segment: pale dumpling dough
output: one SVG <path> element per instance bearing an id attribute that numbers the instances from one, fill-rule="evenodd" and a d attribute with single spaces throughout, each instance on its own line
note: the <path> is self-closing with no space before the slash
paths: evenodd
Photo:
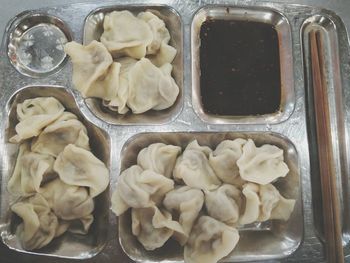
<path id="1" fill-rule="evenodd" d="M 54 169 L 58 174 L 61 180 L 67 184 L 71 185 L 82 186 L 88 187 L 91 197 L 95 197 L 104 191 L 107 187 L 109 183 L 109 172 L 104 163 L 97 158 L 89 151 L 85 149 L 76 146 L 72 144 L 68 144 L 64 149 L 58 156 L 54 164 Z"/>
<path id="2" fill-rule="evenodd" d="M 151 29 L 149 25 L 144 21 L 134 16 L 131 12 L 125 10 L 123 11 L 114 11 L 110 13 L 105 16 L 103 26 L 104 30 L 101 36 L 100 40 L 113 55 L 117 57 L 125 55 L 138 59 L 145 57 L 147 50 L 147 46 L 151 44 L 153 40 L 153 34 Z"/>
<path id="3" fill-rule="evenodd" d="M 247 181 L 264 185 L 268 184 L 280 177 L 285 177 L 289 171 L 288 165 L 284 162 L 283 150 L 273 145 L 265 144 L 260 147 L 256 147 L 253 140 L 249 139 L 247 143 L 243 147 L 243 152 L 241 157 L 237 161 L 237 166 L 239 167 L 239 171 L 242 178 Z"/>
<path id="4" fill-rule="evenodd" d="M 31 138 L 38 135 L 46 126 L 54 121 L 62 115 L 64 111 L 63 105 L 56 99 L 52 97 L 38 97 L 40 98 L 28 99 L 17 105 L 17 117 L 19 121 L 15 128 L 17 134 L 11 138 L 10 137 L 10 142 L 15 143 L 19 143 L 24 140 Z"/>
<path id="5" fill-rule="evenodd" d="M 259 194 L 261 202 L 261 210 L 259 218 L 259 221 L 265 221 L 271 219 L 277 219 L 287 221 L 290 217 L 290 216 L 294 209 L 295 204 L 295 200 L 291 199 L 287 199 L 283 197 L 280 193 L 271 183 L 267 185 L 261 185 L 259 190 Z"/>
<path id="6" fill-rule="evenodd" d="M 93 40 L 88 46 L 84 46 L 75 42 L 70 42 L 65 45 L 64 50 L 71 58 L 73 65 L 73 83 L 76 89 L 79 90 L 83 97 L 92 97 L 101 98 L 106 100 L 110 100 L 116 97 L 118 89 L 119 83 L 120 64 L 113 61 L 112 57 L 108 51 L 102 43 Z"/>
<path id="7" fill-rule="evenodd" d="M 63 118 L 59 118 L 53 123 L 47 126 L 41 133 L 37 138 L 34 138 L 31 146 L 31 150 L 35 152 L 52 155 L 52 156 L 57 157 L 63 150 L 68 144 L 74 144 L 79 147 L 90 150 L 89 143 L 89 139 L 86 128 L 80 121 L 76 119 L 76 116 L 70 113 L 62 115 Z"/>
<path id="8" fill-rule="evenodd" d="M 188 186 L 180 186 L 171 191 L 167 193 L 163 201 L 163 206 L 169 211 L 175 211 L 179 216 L 179 222 L 183 229 L 185 235 L 174 235 L 181 245 L 184 245 L 187 241 L 191 231 L 192 227 L 202 208 L 204 201 L 204 195 L 202 191 L 198 189 L 192 188 Z"/>
<path id="9" fill-rule="evenodd" d="M 58 217 L 64 220 L 72 220 L 77 219 L 84 218 L 92 213 L 94 209 L 94 204 L 93 200 L 90 196 L 87 189 L 84 187 L 69 185 L 64 183 L 61 179 L 58 178 L 52 181 L 51 181 L 46 184 L 40 189 L 40 193 L 44 196 L 48 203 L 50 207 L 56 215 Z"/>
<path id="10" fill-rule="evenodd" d="M 128 76 L 128 93 L 127 106 L 135 113 L 142 113 L 151 109 L 158 110 L 162 110 L 168 108 L 173 105 L 179 93 L 179 89 L 171 75 L 169 70 L 170 64 L 166 64 L 159 68 L 152 64 L 148 58 L 142 58 L 131 67 Z"/>
<path id="11" fill-rule="evenodd" d="M 150 170 L 143 170 L 140 166 L 134 165 L 122 172 L 118 179 L 116 191 L 112 194 L 112 210 L 118 215 L 124 213 L 129 207 L 136 208 L 140 208 L 149 207 L 161 203 L 166 193 L 174 188 L 174 181 L 162 175 Z"/>
<path id="12" fill-rule="evenodd" d="M 29 198 L 21 201 L 11 206 L 11 210 L 19 216 L 23 221 L 17 228 L 17 234 L 21 241 L 23 248 L 27 250 L 32 250 L 41 248 L 50 243 L 52 239 L 56 236 L 65 232 L 66 228 L 60 228 L 57 217 L 51 210 L 46 200 L 39 193 Z"/>
<path id="13" fill-rule="evenodd" d="M 217 188 L 221 185 L 221 181 L 217 177 L 214 172 L 209 163 L 208 157 L 211 151 L 209 147 L 204 146 L 200 146 L 196 140 L 195 140 L 188 144 L 188 145 L 181 156 L 177 159 L 173 173 L 175 180 L 182 179 L 187 186 L 188 186 L 205 190 L 213 190 Z"/>
<path id="14" fill-rule="evenodd" d="M 240 224 L 248 224 L 252 223 L 256 221 L 264 221 L 272 219 L 288 220 L 294 208 L 295 200 L 291 199 L 285 199 L 279 192 L 272 184 L 260 185 L 249 183 L 245 185 L 244 184 L 242 192 L 246 199 L 245 211 L 240 220 Z"/>
<path id="15" fill-rule="evenodd" d="M 239 170 L 236 163 L 239 158 L 241 157 L 242 153 L 242 149 L 244 145 L 247 141 L 239 138 L 234 140 L 226 140 L 222 141 L 210 155 L 209 158 L 209 162 L 214 171 L 219 179 L 225 183 L 240 186 L 244 183 L 239 174 Z"/>
<path id="16" fill-rule="evenodd" d="M 152 63 L 158 67 L 160 67 L 164 65 L 164 64 L 171 63 L 174 59 L 177 53 L 177 50 L 173 47 L 163 42 L 164 43 L 161 43 L 159 51 L 154 55 L 152 55 L 148 56 L 148 57 Z"/>
<path id="17" fill-rule="evenodd" d="M 160 210 L 155 206 L 145 208 L 139 208 L 137 209 L 133 208 L 131 213 L 132 219 L 132 232 L 137 238 L 146 250 L 153 250 L 157 248 L 162 247 L 167 240 L 172 236 L 174 232 L 184 234 L 182 228 L 178 222 L 172 220 L 171 214 L 165 210 Z"/>
<path id="18" fill-rule="evenodd" d="M 164 43 L 168 43 L 170 39 L 170 35 L 168 30 L 165 25 L 164 21 L 159 18 L 159 17 L 148 11 L 144 12 L 140 12 L 137 17 L 142 20 L 146 22 L 149 26 L 152 32 L 153 38 L 152 36 L 152 41 L 147 47 L 147 54 L 156 54 L 160 48 L 161 44 Z"/>
<path id="19" fill-rule="evenodd" d="M 226 256 L 234 249 L 237 244 L 239 239 L 239 235 L 238 231 L 234 228 L 227 225 L 208 216 L 201 216 L 195 224 L 193 228 L 188 241 L 185 246 L 184 253 L 184 259 L 186 263 L 216 263 L 221 259 Z"/>
<path id="20" fill-rule="evenodd" d="M 159 174 L 161 174 L 168 178 L 172 177 L 172 172 L 174 168 L 177 157 L 181 151 L 181 147 L 172 145 L 167 145 L 163 143 L 153 143 L 139 152 L 137 159 L 137 164 L 145 170 L 149 169 Z"/>
<path id="21" fill-rule="evenodd" d="M 118 63 L 119 62 L 121 66 L 119 76 L 119 88 L 118 88 L 116 97 L 115 97 L 108 101 L 104 101 L 104 105 L 110 108 L 111 110 L 116 111 L 120 114 L 124 114 L 128 112 L 130 110 L 127 106 L 127 102 L 129 91 L 129 73 L 130 69 L 134 66 L 137 61 L 137 60 L 134 59 L 129 57 L 125 57 L 118 59 Z"/>
<path id="22" fill-rule="evenodd" d="M 224 184 L 217 189 L 212 191 L 205 191 L 205 205 L 207 209 L 209 215 L 214 218 L 229 225 L 234 225 L 238 222 L 240 215 L 240 211 L 242 203 L 242 199 L 241 192 L 239 189 L 232 185 Z"/>
<path id="23" fill-rule="evenodd" d="M 40 185 L 45 181 L 55 176 L 55 174 L 53 170 L 54 158 L 48 155 L 30 152 L 30 148 L 29 143 L 25 142 L 20 145 L 16 163 L 12 176 L 9 180 L 7 188 L 9 192 L 15 195 L 20 196 L 28 196 L 34 194 L 39 191 Z"/>
<path id="24" fill-rule="evenodd" d="M 133 208 L 131 211 L 131 215 L 132 225 L 131 225 L 133 236 L 134 234 L 146 250 L 153 250 L 157 248 L 162 247 L 164 244 L 173 234 L 175 232 L 183 234 L 182 228 L 178 222 L 172 220 L 171 215 L 168 211 L 159 209 L 155 206 L 144 208 Z"/>
<path id="25" fill-rule="evenodd" d="M 258 220 L 258 219 L 260 215 L 260 206 L 261 204 L 259 196 L 259 186 L 256 184 L 252 183 L 248 183 L 243 186 L 242 194 L 244 195 L 245 199 L 245 206 L 243 214 L 239 220 L 240 224 L 244 225 L 245 224 L 249 224 L 253 223 Z"/>

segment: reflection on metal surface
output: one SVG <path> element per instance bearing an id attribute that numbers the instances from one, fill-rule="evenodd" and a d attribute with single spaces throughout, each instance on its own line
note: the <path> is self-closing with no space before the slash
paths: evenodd
<path id="1" fill-rule="evenodd" d="M 62 67 L 62 64 L 66 57 L 66 55 L 63 49 L 65 43 L 71 40 L 71 36 L 68 29 L 61 20 L 55 17 L 42 14 L 27 14 L 14 22 L 9 30 L 8 45 L 8 57 L 15 68 L 22 74 L 33 77 L 41 77 L 57 71 Z"/>

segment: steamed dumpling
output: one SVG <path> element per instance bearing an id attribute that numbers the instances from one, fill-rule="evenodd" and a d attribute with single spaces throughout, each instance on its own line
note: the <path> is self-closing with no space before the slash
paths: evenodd
<path id="1" fill-rule="evenodd" d="M 147 47 L 147 51 L 148 57 L 155 66 L 160 67 L 167 63 L 171 63 L 174 59 L 176 55 L 177 51 L 174 47 L 168 45 L 170 39 L 170 35 L 168 30 L 163 20 L 162 20 L 152 13 L 150 12 L 140 12 L 138 17 L 146 22 L 150 27 L 152 31 L 153 35 L 153 39 L 151 43 Z"/>
<path id="2" fill-rule="evenodd" d="M 104 163 L 97 158 L 89 151 L 85 149 L 76 146 L 72 144 L 68 144 L 64 149 L 58 156 L 54 164 L 54 169 L 58 174 L 61 180 L 67 184 L 71 185 L 82 186 L 88 187 L 91 197 L 95 197 L 104 191 L 107 187 L 109 183 L 109 172 Z"/>
<path id="3" fill-rule="evenodd" d="M 77 219 L 84 218 L 88 216 L 93 212 L 94 208 L 94 204 L 93 200 L 90 196 L 87 189 L 84 187 L 75 186 L 66 184 L 58 178 L 47 183 L 40 189 L 40 193 L 44 196 L 53 212 L 61 219 L 66 220 L 72 220 Z"/>
<path id="4" fill-rule="evenodd" d="M 42 183 L 55 176 L 53 169 L 54 159 L 53 157 L 48 155 L 30 152 L 30 148 L 28 143 L 25 142 L 20 145 L 16 163 L 12 176 L 9 180 L 7 188 L 9 192 L 15 195 L 22 196 L 28 196 L 34 194 L 39 191 L 40 186 Z"/>
<path id="5" fill-rule="evenodd" d="M 205 205 L 207 209 L 209 215 L 214 218 L 229 225 L 234 225 L 238 222 L 240 215 L 240 209 L 242 204 L 242 200 L 241 191 L 234 186 L 228 184 L 224 184 L 217 189 L 212 191 L 205 191 Z"/>
<path id="6" fill-rule="evenodd" d="M 204 200 L 204 196 L 202 191 L 198 189 L 192 188 L 188 186 L 181 186 L 167 193 L 163 201 L 163 204 L 166 209 L 171 212 L 175 211 L 179 216 L 179 222 L 183 229 L 185 235 L 176 235 L 175 237 L 181 245 L 184 245 L 187 241 L 192 228 L 194 222 L 197 218 L 202 208 Z"/>
<path id="7" fill-rule="evenodd" d="M 148 57 L 153 64 L 158 67 L 160 67 L 166 64 L 171 63 L 174 59 L 177 53 L 177 50 L 173 47 L 163 42 L 164 43 L 161 43 L 159 51 L 154 55 L 152 55 L 148 56 Z"/>
<path id="8" fill-rule="evenodd" d="M 271 219 L 288 220 L 294 208 L 295 200 L 291 199 L 285 199 L 279 192 L 272 184 L 260 185 L 249 183 L 245 185 L 244 184 L 242 192 L 246 199 L 245 210 L 244 214 L 240 219 L 240 224 L 248 224 L 252 223 L 256 221 L 265 221 Z"/>
<path id="9" fill-rule="evenodd" d="M 240 186 L 244 183 L 239 174 L 239 170 L 236 163 L 239 158 L 241 157 L 242 153 L 242 147 L 247 141 L 239 138 L 234 140 L 226 140 L 222 141 L 210 155 L 209 158 L 209 162 L 214 171 L 219 179 L 225 183 Z"/>
<path id="10" fill-rule="evenodd" d="M 162 143 L 153 143 L 139 152 L 137 159 L 137 164 L 145 170 L 149 169 L 159 174 L 161 174 L 169 178 L 171 177 L 173 169 L 175 165 L 176 159 L 178 155 L 181 151 L 181 147 L 177 146 L 169 145 Z"/>
<path id="11" fill-rule="evenodd" d="M 41 248 L 45 246 L 50 243 L 53 238 L 58 235 L 63 233 L 67 228 L 60 228 L 57 217 L 55 215 L 51 210 L 46 200 L 40 194 L 36 194 L 36 195 L 18 202 L 11 206 L 11 210 L 15 213 L 21 218 L 23 222 L 17 227 L 17 235 L 21 242 L 23 248 L 27 250 L 32 250 Z"/>
<path id="12" fill-rule="evenodd" d="M 260 199 L 258 194 L 259 192 L 259 186 L 256 184 L 252 183 L 248 183 L 243 186 L 242 194 L 244 195 L 245 199 L 245 205 L 244 212 L 239 221 L 242 225 L 246 224 L 250 224 L 258 220 L 260 213 Z"/>
<path id="13" fill-rule="evenodd" d="M 162 247 L 167 240 L 172 236 L 174 232 L 184 234 L 182 228 L 178 222 L 172 220 L 172 217 L 170 213 L 164 210 L 160 210 L 155 206 L 145 208 L 139 208 L 137 209 L 133 208 L 131 213 L 132 219 L 132 232 L 143 246 L 147 250 L 153 250 L 157 248 Z"/>
<path id="14" fill-rule="evenodd" d="M 156 54 L 160 48 L 161 44 L 164 43 L 168 43 L 170 39 L 170 35 L 168 30 L 165 25 L 164 21 L 152 13 L 148 11 L 144 12 L 140 12 L 137 17 L 142 20 L 146 22 L 149 26 L 152 32 L 153 38 L 152 36 L 152 41 L 147 47 L 147 54 Z"/>
<path id="15" fill-rule="evenodd" d="M 65 51 L 71 58 L 73 65 L 73 83 L 75 88 L 79 90 L 83 97 L 94 97 L 109 100 L 116 98 L 119 84 L 119 80 L 120 64 L 113 61 L 112 57 L 104 45 L 96 41 L 92 41 L 88 46 L 84 46 L 75 42 L 70 42 L 65 45 Z"/>
<path id="16" fill-rule="evenodd" d="M 19 121 L 15 128 L 17 134 L 11 138 L 10 137 L 10 142 L 14 143 L 18 143 L 22 141 L 33 137 L 39 135 L 42 130 L 48 125 L 60 117 L 64 113 L 64 108 L 62 104 L 56 99 L 52 97 L 38 97 L 40 98 L 28 99 L 17 105 L 17 117 Z"/>
<path id="17" fill-rule="evenodd" d="M 138 59 L 145 57 L 147 50 L 147 46 L 151 44 L 153 40 L 153 34 L 151 29 L 149 25 L 144 21 L 134 16 L 131 12 L 125 10 L 123 11 L 114 11 L 106 15 L 104 19 L 103 28 L 104 30 L 101 36 L 100 40 L 113 55 L 117 57 L 125 55 Z"/>
<path id="18" fill-rule="evenodd" d="M 130 70 L 135 64 L 138 61 L 134 59 L 129 57 L 124 57 L 119 59 L 118 60 L 118 61 L 121 65 L 119 77 L 119 88 L 118 88 L 116 97 L 115 97 L 108 101 L 104 101 L 104 105 L 110 108 L 111 110 L 116 111 L 120 114 L 124 114 L 128 112 L 130 110 L 127 106 L 127 102 L 129 91 L 129 84 L 128 79 L 129 79 L 128 75 Z"/>
<path id="19" fill-rule="evenodd" d="M 174 179 L 182 179 L 187 186 L 188 186 L 205 190 L 213 190 L 219 187 L 221 184 L 220 180 L 217 177 L 209 164 L 208 156 L 212 150 L 208 147 L 204 146 L 200 146 L 196 140 L 194 140 L 188 145 L 181 156 L 177 159 L 175 167 L 173 173 Z"/>
<path id="20" fill-rule="evenodd" d="M 134 66 L 130 68 L 128 75 L 128 88 L 129 90 L 127 102 L 128 107 L 135 113 L 142 113 L 151 109 L 158 110 L 162 110 L 168 108 L 173 105 L 179 93 L 179 89 L 171 75 L 171 71 L 169 71 L 170 63 L 159 68 L 152 64 L 149 59 L 143 57 L 140 61 L 136 62 Z"/>
<path id="21" fill-rule="evenodd" d="M 260 147 L 256 147 L 253 141 L 250 138 L 247 143 L 243 147 L 243 153 L 241 157 L 237 160 L 237 166 L 239 167 L 239 171 L 242 178 L 247 181 L 264 185 L 268 184 L 280 177 L 285 177 L 289 171 L 287 164 L 283 160 L 283 150 L 273 145 L 266 144 Z"/>
<path id="22" fill-rule="evenodd" d="M 34 139 L 31 146 L 31 150 L 35 152 L 52 155 L 52 156 L 57 157 L 63 150 L 68 144 L 74 144 L 79 147 L 89 150 L 89 139 L 86 128 L 80 121 L 76 119 L 76 116 L 70 113 L 66 115 L 62 115 L 62 119 L 60 118 L 53 123 L 46 127 L 43 131 L 38 137 Z"/>
<path id="23" fill-rule="evenodd" d="M 118 179 L 116 191 L 113 193 L 112 200 L 112 210 L 118 215 L 124 213 L 129 207 L 136 208 L 142 208 L 152 206 L 152 205 L 161 203 L 166 193 L 174 188 L 174 182 L 162 175 L 150 170 L 143 170 L 140 166 L 134 165 L 122 172 Z"/>
<path id="24" fill-rule="evenodd" d="M 208 216 L 201 216 L 196 223 L 193 228 L 188 241 L 185 246 L 184 253 L 184 259 L 186 263 L 216 263 L 221 259 L 226 256 L 234 249 L 238 242 L 239 238 L 239 234 L 237 230 L 227 225 Z"/>
<path id="25" fill-rule="evenodd" d="M 265 221 L 271 219 L 288 220 L 290 216 L 293 211 L 295 203 L 295 200 L 291 199 L 287 199 L 282 196 L 279 192 L 271 183 L 267 185 L 261 185 L 259 191 L 260 198 L 261 202 L 261 210 L 259 218 L 259 221 Z"/>

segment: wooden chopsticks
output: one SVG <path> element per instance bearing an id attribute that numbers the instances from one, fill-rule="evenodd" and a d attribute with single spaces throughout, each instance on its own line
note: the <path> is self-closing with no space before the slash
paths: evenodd
<path id="1" fill-rule="evenodd" d="M 331 130 L 329 106 L 327 91 L 327 85 L 325 77 L 325 66 L 323 53 L 324 49 L 324 44 L 320 31 L 312 30 L 309 35 L 311 54 L 311 62 L 314 104 L 318 150 L 320 176 L 323 202 L 323 210 L 326 254 L 328 262 L 344 262 L 343 248 L 342 243 L 342 235 L 339 202 L 336 186 L 336 176 L 333 153 L 331 138 Z"/>

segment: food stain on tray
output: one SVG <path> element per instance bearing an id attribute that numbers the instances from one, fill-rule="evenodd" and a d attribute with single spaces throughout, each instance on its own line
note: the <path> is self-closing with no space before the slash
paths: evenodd
<path id="1" fill-rule="evenodd" d="M 281 83 L 279 49 L 279 44 L 277 32 L 273 25 L 260 22 L 244 21 L 237 21 L 218 19 L 208 19 L 202 25 L 200 31 L 200 67 L 201 71 L 200 80 L 202 103 L 205 112 L 210 114 L 240 116 L 270 114 L 278 111 L 281 103 Z"/>

